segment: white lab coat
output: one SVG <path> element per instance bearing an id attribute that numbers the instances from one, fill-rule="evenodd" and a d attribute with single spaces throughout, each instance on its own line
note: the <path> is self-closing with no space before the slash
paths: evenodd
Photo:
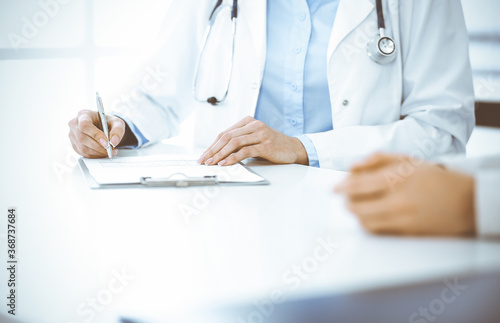
<path id="1" fill-rule="evenodd" d="M 472 77 L 468 53 L 468 40 L 460 0 L 383 0 L 388 35 L 393 37 L 397 45 L 397 57 L 394 62 L 383 66 L 375 63 L 366 55 L 366 45 L 377 33 L 377 18 L 374 0 L 341 0 L 331 35 L 327 54 L 333 130 L 308 135 L 316 147 L 321 167 L 345 170 L 351 163 L 376 151 L 399 152 L 427 159 L 438 155 L 463 153 L 474 124 L 474 101 Z M 228 98 L 222 105 L 214 106 L 194 100 L 192 88 L 194 70 L 201 41 L 215 1 L 201 0 L 174 1 L 167 17 L 160 47 L 149 63 L 150 67 L 161 72 L 156 87 L 147 91 L 148 100 L 136 100 L 116 108 L 114 113 L 132 121 L 151 142 L 175 135 L 181 122 L 191 113 L 196 112 L 196 131 L 194 138 L 196 146 L 207 147 L 219 133 L 247 115 L 254 116 L 266 61 L 266 0 L 240 0 L 235 49 L 235 60 Z"/>
<path id="2" fill-rule="evenodd" d="M 500 155 L 496 155 L 479 158 L 464 159 L 445 157 L 440 158 L 439 161 L 444 164 L 448 168 L 466 173 L 474 177 L 475 183 L 475 195 L 474 197 L 476 221 L 476 229 L 479 236 L 489 238 L 493 237 L 500 238 L 500 201 L 499 197 L 500 187 Z"/>

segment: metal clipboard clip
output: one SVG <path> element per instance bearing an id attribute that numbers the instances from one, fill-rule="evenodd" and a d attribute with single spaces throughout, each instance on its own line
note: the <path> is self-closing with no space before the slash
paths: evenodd
<path id="1" fill-rule="evenodd" d="M 189 177 L 182 173 L 176 173 L 167 177 L 161 178 L 141 177 L 140 182 L 142 185 L 150 187 L 186 187 L 193 186 L 216 185 L 219 183 L 217 177 L 217 176 L 191 177 Z"/>

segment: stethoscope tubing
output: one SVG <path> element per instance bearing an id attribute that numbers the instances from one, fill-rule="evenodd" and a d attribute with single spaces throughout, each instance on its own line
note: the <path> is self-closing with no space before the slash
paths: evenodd
<path id="1" fill-rule="evenodd" d="M 207 102 L 213 105 L 216 105 L 224 101 L 227 97 L 231 80 L 234 61 L 236 28 L 238 15 L 238 0 L 233 0 L 231 9 L 232 31 L 232 53 L 227 77 L 228 81 L 224 95 L 219 101 L 215 96 L 204 99 L 199 98 L 196 91 L 198 78 L 199 67 L 202 56 L 206 47 L 210 32 L 213 25 L 213 19 L 217 11 L 223 5 L 223 0 L 218 0 L 209 17 L 209 22 L 202 43 L 195 69 L 195 75 L 193 83 L 193 91 L 195 99 L 200 102 Z M 370 48 L 368 48 L 368 56 L 375 62 L 382 65 L 386 64 L 392 61 L 395 56 L 395 51 L 388 55 L 383 53 L 378 46 L 379 43 L 382 38 L 386 38 L 393 43 L 395 49 L 395 44 L 394 40 L 386 35 L 384 14 L 382 0 L 376 0 L 377 21 L 379 32 L 379 38 L 371 41 L 368 45 L 368 47 L 372 44 L 376 44 L 378 53 L 375 55 L 370 52 Z M 382 56 L 382 59 L 377 58 Z"/>

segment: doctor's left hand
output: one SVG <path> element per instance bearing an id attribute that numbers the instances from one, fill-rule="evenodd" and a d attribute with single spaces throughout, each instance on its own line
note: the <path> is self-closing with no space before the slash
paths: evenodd
<path id="1" fill-rule="evenodd" d="M 254 157 L 260 157 L 277 164 L 290 164 L 295 163 L 308 165 L 308 157 L 305 149 L 299 139 L 285 135 L 273 129 L 262 122 L 248 116 L 243 119 L 231 127 L 219 134 L 213 143 L 198 160 L 199 163 L 210 165 L 230 166 L 247 158 Z"/>

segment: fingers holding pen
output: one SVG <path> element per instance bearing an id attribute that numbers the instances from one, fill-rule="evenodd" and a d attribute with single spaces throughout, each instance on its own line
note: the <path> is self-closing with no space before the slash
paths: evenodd
<path id="1" fill-rule="evenodd" d="M 109 142 L 105 135 L 106 134 L 95 125 L 99 123 L 97 116 L 97 113 L 92 111 L 87 110 L 83 110 L 78 114 L 76 126 L 72 128 L 76 136 L 78 131 L 84 134 L 93 139 L 96 143 L 100 144 L 103 148 L 107 149 Z"/>
<path id="2" fill-rule="evenodd" d="M 120 143 L 124 136 L 126 127 L 125 126 L 125 121 L 120 118 L 113 116 L 107 116 L 108 127 L 110 130 L 109 134 L 110 142 L 110 143 L 114 149 Z"/>
<path id="3" fill-rule="evenodd" d="M 98 145 L 92 144 L 92 147 L 88 146 L 88 141 L 82 140 L 82 136 L 86 137 L 87 136 L 81 133 L 78 135 L 79 139 L 71 129 L 68 136 L 75 151 L 82 156 L 88 158 L 101 158 L 107 156 L 106 150 L 102 146 Z"/>
<path id="4" fill-rule="evenodd" d="M 77 117 L 69 121 L 68 126 L 70 127 L 69 138 L 75 151 L 84 157 L 91 158 L 101 158 L 107 156 L 106 148 L 109 146 L 109 142 L 103 132 L 98 128 L 96 126 L 99 122 L 96 111 L 83 110 L 79 112 Z M 117 155 L 117 151 L 114 148 L 113 152 L 113 156 Z"/>

